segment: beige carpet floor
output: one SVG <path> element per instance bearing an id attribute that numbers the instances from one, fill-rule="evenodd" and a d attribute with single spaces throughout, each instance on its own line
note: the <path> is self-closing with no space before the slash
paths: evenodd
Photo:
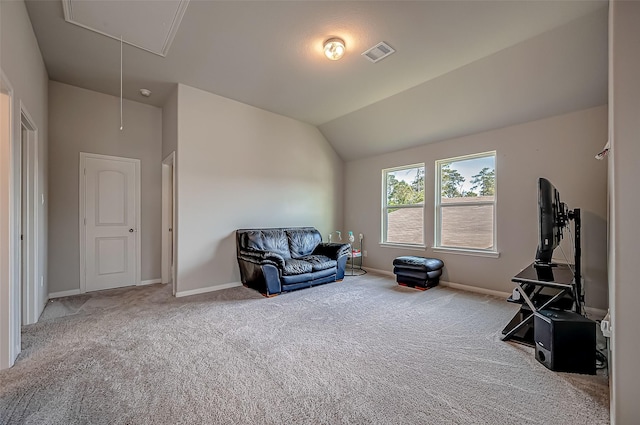
<path id="1" fill-rule="evenodd" d="M 609 424 L 607 377 L 550 372 L 534 359 L 532 348 L 500 341 L 500 332 L 517 308 L 498 298 L 438 287 L 424 292 L 398 286 L 390 277 L 371 274 L 347 278 L 342 282 L 306 289 L 268 299 L 244 287 L 177 299 L 172 297 L 168 286 L 158 285 L 114 290 L 50 301 L 38 324 L 23 327 L 23 350 L 14 367 L 0 372 L 0 424 L 547 424 Z"/>

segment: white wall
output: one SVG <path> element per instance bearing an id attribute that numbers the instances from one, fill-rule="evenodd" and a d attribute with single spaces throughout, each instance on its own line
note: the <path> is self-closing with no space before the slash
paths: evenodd
<path id="1" fill-rule="evenodd" d="M 49 86 L 50 136 L 49 187 L 51 200 L 50 213 L 49 265 L 50 293 L 79 290 L 79 180 L 79 153 L 83 152 L 141 159 L 141 211 L 140 226 L 142 249 L 142 281 L 160 279 L 161 273 L 161 183 L 162 139 L 162 110 L 156 107 L 128 100 L 124 100 L 124 130 L 120 132 L 120 103 L 119 98 L 52 81 Z"/>
<path id="2" fill-rule="evenodd" d="M 177 92 L 178 87 L 177 84 L 173 91 L 169 95 L 162 109 L 162 159 L 166 158 L 171 153 L 177 151 L 177 145 L 178 131 L 177 127 L 178 115 Z"/>
<path id="3" fill-rule="evenodd" d="M 536 121 L 369 158 L 347 162 L 345 170 L 345 229 L 365 234 L 364 247 L 368 254 L 363 266 L 391 272 L 393 258 L 402 255 L 417 255 L 441 258 L 445 263 L 443 280 L 507 293 L 512 290 L 511 277 L 534 260 L 537 243 L 537 177 L 547 177 L 561 193 L 561 199 L 571 208 L 581 208 L 583 221 L 583 271 L 586 282 L 586 301 L 589 306 L 607 309 L 606 250 L 606 219 L 607 163 L 593 159 L 607 140 L 607 108 L 602 106 L 577 112 Z M 500 255 L 498 259 L 446 253 L 434 253 L 429 247 L 425 252 L 380 246 L 382 204 L 381 169 L 423 162 L 426 164 L 425 242 L 432 246 L 434 239 L 434 211 L 435 183 L 434 162 L 439 159 L 496 150 L 497 194 L 497 245 Z"/>
<path id="4" fill-rule="evenodd" d="M 236 258 L 235 229 L 242 228 L 294 226 L 314 226 L 324 234 L 341 226 L 343 173 L 343 163 L 316 127 L 279 115 L 187 86 L 179 84 L 178 93 L 178 229 L 178 248 L 177 277 L 178 293 L 240 282 L 240 276 Z"/>
<path id="5" fill-rule="evenodd" d="M 177 146 L 178 138 L 178 84 L 171 92 L 162 108 L 162 156 L 163 160 L 173 152 L 174 154 L 174 184 L 177 188 L 179 176 L 177 172 L 178 168 L 177 160 L 178 152 Z M 179 255 L 176 243 L 179 233 L 179 228 L 178 217 L 179 213 L 176 208 L 174 212 L 172 231 L 174 239 L 173 259 L 174 263 L 174 269 L 176 269 Z M 179 194 L 177 190 L 172 194 L 175 205 L 179 204 Z M 169 249 L 167 245 L 164 249 Z"/>
<path id="6" fill-rule="evenodd" d="M 640 419 L 640 368 L 638 362 L 640 355 L 640 334 L 639 317 L 640 285 L 637 266 L 640 236 L 638 221 L 640 206 L 638 161 L 640 157 L 640 85 L 638 81 L 640 70 L 640 2 L 612 1 L 610 5 L 610 94 L 611 115 L 610 126 L 612 145 L 610 160 L 610 252 L 609 256 L 610 276 L 610 301 L 612 333 L 611 378 L 611 411 L 612 423 L 621 425 L 638 423 Z"/>
<path id="7" fill-rule="evenodd" d="M 21 103 L 29 113 L 38 129 L 38 182 L 39 194 L 45 197 L 45 203 L 39 205 L 37 214 L 39 218 L 38 227 L 39 238 L 38 249 L 38 282 L 42 276 L 43 284 L 42 291 L 47 292 L 47 170 L 48 138 L 47 91 L 48 75 L 23 1 L 10 2 L 2 1 L 0 5 L 0 67 L 5 74 L 14 91 L 13 102 L 13 131 L 14 143 L 20 135 L 20 113 Z M 17 287 L 19 283 L 15 281 L 10 303 L 13 308 L 13 319 L 15 323 L 13 334 L 14 351 L 10 357 L 16 356 L 19 351 L 19 325 L 20 303 Z M 11 250 L 14 255 L 13 260 L 17 259 L 17 216 L 14 209 L 12 220 L 12 232 L 11 239 L 14 243 Z M 3 353 L 0 357 L 0 369 L 9 366 L 14 361 Z M 13 261 L 12 277 L 18 278 L 17 261 Z M 12 190 L 16 193 L 20 180 L 15 175 Z M 17 152 L 13 151 L 14 168 L 16 168 Z M 4 334 L 0 347 L 5 347 Z"/>

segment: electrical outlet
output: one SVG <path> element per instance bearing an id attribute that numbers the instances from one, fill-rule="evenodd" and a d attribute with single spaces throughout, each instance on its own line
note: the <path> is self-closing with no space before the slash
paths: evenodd
<path id="1" fill-rule="evenodd" d="M 610 312 L 608 311 L 606 315 L 602 320 L 600 324 L 601 330 L 604 337 L 610 338 L 612 333 L 612 329 L 610 319 Z"/>
<path id="2" fill-rule="evenodd" d="M 366 257 L 367 257 L 367 252 L 365 249 L 363 252 L 363 256 Z"/>

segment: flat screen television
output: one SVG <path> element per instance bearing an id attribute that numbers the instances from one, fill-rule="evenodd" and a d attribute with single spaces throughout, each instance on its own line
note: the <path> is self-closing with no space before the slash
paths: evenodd
<path id="1" fill-rule="evenodd" d="M 549 180 L 541 177 L 538 181 L 538 233 L 539 237 L 537 250 L 535 260 L 535 265 L 539 267 L 552 266 L 552 259 L 553 253 L 560 243 L 563 236 L 563 229 L 567 225 L 568 217 L 567 207 L 560 199 L 559 192 Z"/>

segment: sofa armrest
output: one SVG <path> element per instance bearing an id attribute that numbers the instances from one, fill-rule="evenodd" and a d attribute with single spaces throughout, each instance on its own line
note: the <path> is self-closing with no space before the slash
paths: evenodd
<path id="1" fill-rule="evenodd" d="M 313 254 L 319 255 L 323 255 L 330 258 L 337 261 L 340 257 L 349 255 L 349 254 L 351 248 L 351 244 L 327 243 L 320 243 L 314 250 Z"/>
<path id="2" fill-rule="evenodd" d="M 261 262 L 256 261 L 256 258 L 249 256 L 242 257 L 238 255 L 238 262 L 240 270 L 242 283 L 247 286 L 255 289 L 267 296 L 277 295 L 281 292 L 280 271 L 279 267 L 275 265 L 272 260 L 264 260 Z"/>
<path id="3" fill-rule="evenodd" d="M 284 268 L 285 264 L 284 258 L 279 254 L 268 251 L 263 251 L 252 249 L 244 249 L 239 251 L 238 256 L 239 259 L 260 265 L 271 264 L 277 267 L 282 270 Z"/>

